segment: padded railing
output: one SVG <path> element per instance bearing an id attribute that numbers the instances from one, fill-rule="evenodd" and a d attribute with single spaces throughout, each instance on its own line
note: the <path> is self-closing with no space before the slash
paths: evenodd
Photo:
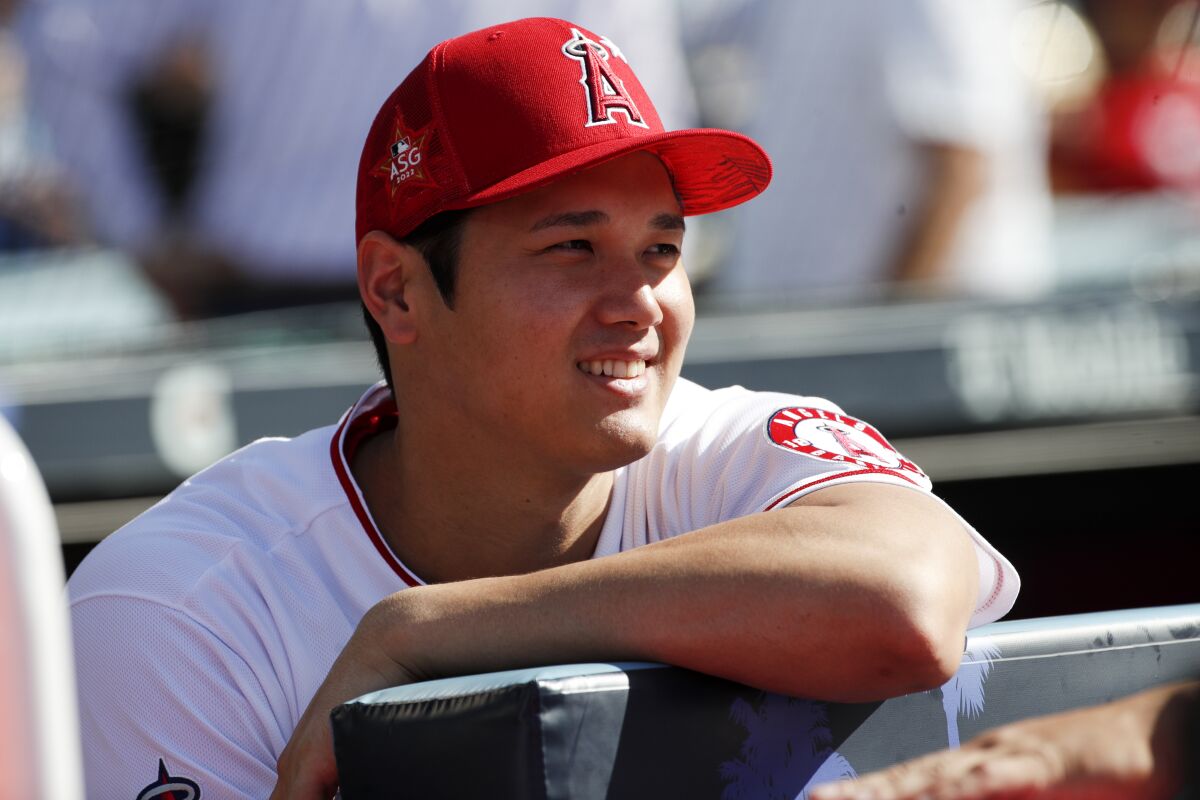
<path id="1" fill-rule="evenodd" d="M 958 674 L 939 689 L 868 704 L 833 704 L 777 695 L 681 669 L 648 664 L 594 664 L 558 666 L 433 681 L 380 691 L 340 706 L 332 715 L 342 795 L 345 800 L 388 797 L 586 800 L 593 798 L 720 798 L 724 800 L 789 800 L 805 796 L 808 785 L 868 771 L 965 740 L 982 730 L 1021 718 L 1108 701 L 1157 684 L 1200 676 L 1200 604 L 997 623 L 972 631 Z"/>

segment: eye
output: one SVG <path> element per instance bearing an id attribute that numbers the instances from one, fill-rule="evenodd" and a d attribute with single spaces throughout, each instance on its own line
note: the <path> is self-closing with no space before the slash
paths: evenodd
<path id="1" fill-rule="evenodd" d="M 581 251 L 592 252 L 592 243 L 588 240 L 576 239 L 561 242 L 551 246 L 548 250 Z"/>
<path id="2" fill-rule="evenodd" d="M 673 260 L 677 259 L 682 255 L 679 246 L 669 243 L 658 243 L 647 248 L 647 254 L 653 257 L 662 258 L 667 258 Z"/>

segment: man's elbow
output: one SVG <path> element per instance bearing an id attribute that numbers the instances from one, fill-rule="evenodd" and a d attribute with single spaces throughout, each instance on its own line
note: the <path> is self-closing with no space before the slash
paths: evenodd
<path id="1" fill-rule="evenodd" d="M 817 688 L 806 686 L 797 687 L 789 692 L 839 702 L 871 702 L 932 689 L 943 685 L 954 675 L 960 664 L 963 651 L 964 631 L 957 626 L 925 621 L 918 615 L 897 614 L 887 620 L 886 624 L 874 628 L 868 640 L 860 640 L 851 650 L 840 654 L 841 668 Z"/>
<path id="2" fill-rule="evenodd" d="M 892 600 L 891 612 L 895 615 L 888 640 L 895 660 L 909 680 L 906 691 L 923 691 L 942 685 L 952 677 L 960 666 L 964 649 L 966 632 L 978 595 L 978 572 L 974 550 L 958 523 L 940 515 L 943 525 L 919 540 L 924 546 L 910 553 L 882 584 L 883 590 Z"/>
<path id="3" fill-rule="evenodd" d="M 895 667 L 889 671 L 903 686 L 899 687 L 905 692 L 922 691 L 941 686 L 953 676 L 961 664 L 970 609 L 962 591 L 952 591 L 944 586 L 932 586 L 923 591 L 910 592 L 906 602 L 901 604 L 898 610 L 898 624 L 893 627 L 888 643 L 889 654 Z"/>
<path id="4" fill-rule="evenodd" d="M 898 638 L 894 645 L 893 653 L 897 665 L 895 675 L 905 684 L 901 688 L 904 693 L 928 690 L 942 685 L 952 678 L 960 666 L 964 642 L 964 631 L 950 626 L 931 626 L 925 627 L 916 626 Z"/>

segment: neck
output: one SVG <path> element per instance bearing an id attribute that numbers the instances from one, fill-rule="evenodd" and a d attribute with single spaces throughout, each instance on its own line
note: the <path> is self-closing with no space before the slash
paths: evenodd
<path id="1" fill-rule="evenodd" d="M 428 584 L 500 575 L 520 574 L 589 558 L 593 552 L 606 515 L 614 474 L 568 475 L 523 464 L 510 453 L 494 459 L 474 452 L 470 459 L 445 458 L 445 448 L 421 447 L 419 432 L 404 432 L 402 426 L 364 442 L 350 465 L 383 537 L 404 564 Z"/>

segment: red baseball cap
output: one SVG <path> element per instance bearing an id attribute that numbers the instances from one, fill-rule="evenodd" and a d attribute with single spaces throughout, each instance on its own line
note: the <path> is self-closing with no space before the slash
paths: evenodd
<path id="1" fill-rule="evenodd" d="M 372 230 L 382 230 L 400 239 L 439 211 L 474 207 L 502 200 L 630 152 L 651 151 L 665 164 L 686 215 L 714 212 L 746 201 L 765 189 L 772 173 L 769 157 L 751 138 L 718 128 L 665 131 L 654 107 L 620 49 L 611 41 L 569 21 L 533 17 L 495 26 L 442 42 L 434 48 L 385 101 L 369 131 L 360 161 L 357 190 L 357 240 Z"/>

